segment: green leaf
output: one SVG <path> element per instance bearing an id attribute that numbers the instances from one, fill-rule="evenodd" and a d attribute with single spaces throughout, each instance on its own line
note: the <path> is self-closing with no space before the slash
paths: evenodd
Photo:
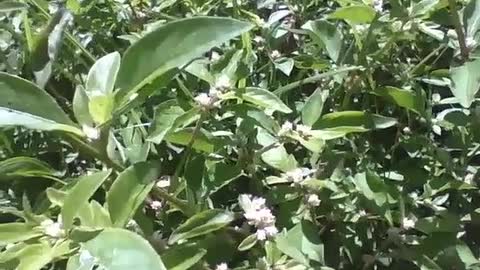
<path id="1" fill-rule="evenodd" d="M 385 182 L 376 174 L 370 171 L 365 172 L 367 173 L 360 173 L 355 176 L 355 184 L 360 193 L 367 199 L 375 202 L 378 207 L 383 207 L 396 202 L 396 200 L 391 196 L 389 188 Z"/>
<path id="2" fill-rule="evenodd" d="M 33 230 L 33 227 L 27 224 L 23 223 L 4 223 L 0 225 L 0 245 L 5 245 L 18 242 L 27 240 L 36 237 L 43 235 L 41 232 Z"/>
<path id="3" fill-rule="evenodd" d="M 309 97 L 305 103 L 305 104 L 302 109 L 302 120 L 303 124 L 311 127 L 320 117 L 322 113 L 324 102 L 326 101 L 328 93 L 327 91 L 327 94 L 319 88 Z"/>
<path id="4" fill-rule="evenodd" d="M 40 270 L 52 260 L 52 253 L 53 251 L 51 246 L 47 243 L 42 243 L 38 244 L 33 244 L 29 245 L 20 252 L 19 257 L 20 262 L 16 269 L 17 270 Z"/>
<path id="5" fill-rule="evenodd" d="M 119 174 L 119 175 L 107 193 L 107 198 L 108 208 L 112 221 L 115 226 L 124 227 L 133 216 L 152 188 L 155 180 L 159 177 L 160 173 L 158 166 L 158 162 L 140 162 L 131 166 Z"/>
<path id="6" fill-rule="evenodd" d="M 463 24 L 465 28 L 465 33 L 466 37 L 474 38 L 476 33 L 477 33 L 480 28 L 480 1 L 476 0 L 470 0 L 466 6 L 463 12 Z"/>
<path id="7" fill-rule="evenodd" d="M 89 71 L 86 83 L 86 90 L 87 94 L 91 97 L 97 95 L 109 95 L 113 92 L 116 78 L 120 68 L 120 64 L 121 58 L 119 52 L 114 52 L 104 56 L 96 61 Z"/>
<path id="8" fill-rule="evenodd" d="M 178 241 L 192 238 L 207 234 L 220 229 L 232 222 L 234 218 L 233 213 L 218 209 L 210 209 L 195 215 L 190 218 L 184 223 L 177 228 L 170 236 L 169 241 L 168 239 L 169 244 L 177 243 Z"/>
<path id="9" fill-rule="evenodd" d="M 200 130 L 199 134 L 195 138 L 192 148 L 201 151 L 209 153 L 213 152 L 216 146 L 213 141 L 212 135 L 203 130 Z M 187 146 L 190 142 L 192 138 L 193 130 L 192 128 L 187 128 L 168 134 L 165 138 L 165 140 L 171 143 L 176 144 Z"/>
<path id="10" fill-rule="evenodd" d="M 241 98 L 246 101 L 250 102 L 263 108 L 278 111 L 285 113 L 290 113 L 293 111 L 289 107 L 284 104 L 279 97 L 274 94 L 274 93 L 264 89 L 252 87 L 247 87 L 245 91 L 241 93 Z"/>
<path id="11" fill-rule="evenodd" d="M 83 132 L 79 129 L 73 123 L 49 94 L 32 83 L 21 78 L 6 73 L 0 72 L 0 89 L 3 98 L 0 101 L 0 126 L 23 126 L 28 128 L 47 131 L 58 130 L 77 134 L 83 137 Z"/>
<path id="12" fill-rule="evenodd" d="M 85 175 L 79 178 L 78 178 L 77 182 L 74 187 L 69 190 L 65 199 L 63 205 L 61 213 L 64 228 L 67 230 L 72 226 L 74 219 L 78 214 L 80 209 L 83 205 L 87 204 L 89 199 L 108 177 L 112 171 L 102 171 L 89 175 Z"/>
<path id="13" fill-rule="evenodd" d="M 466 108 L 470 107 L 475 98 L 475 96 L 478 91 L 480 87 L 480 73 L 477 71 L 480 70 L 480 57 L 472 61 L 464 63 L 462 66 L 454 67 L 450 67 L 450 75 L 452 82 L 450 88 L 453 94 L 458 100 L 461 105 Z"/>
<path id="14" fill-rule="evenodd" d="M 459 242 L 455 247 L 457 253 L 459 257 L 464 264 L 467 270 L 468 268 L 469 270 L 470 266 L 480 263 L 479 262 L 479 261 L 473 254 L 470 248 L 464 243 L 459 241 Z"/>
<path id="15" fill-rule="evenodd" d="M 334 25 L 324 20 L 317 20 L 313 21 L 309 21 L 301 27 L 306 30 L 307 30 L 310 37 L 312 39 L 321 46 L 325 48 L 330 58 L 334 61 L 338 61 L 339 56 L 342 48 L 342 35 L 338 28 Z"/>
<path id="16" fill-rule="evenodd" d="M 13 179 L 17 177 L 44 177 L 49 178 L 53 176 L 55 172 L 48 164 L 41 161 L 37 159 L 28 157 L 22 157 L 20 156 L 7 159 L 0 162 L 0 181 L 5 180 L 9 180 Z"/>
<path id="17" fill-rule="evenodd" d="M 356 24 L 371 23 L 375 17 L 376 11 L 372 7 L 365 5 L 351 5 L 353 6 L 342 7 L 336 10 L 327 17 L 334 19 L 343 19 L 351 23 Z"/>
<path id="18" fill-rule="evenodd" d="M 273 148 L 265 152 L 261 156 L 262 160 L 267 164 L 272 167 L 281 171 L 286 172 L 297 168 L 297 162 L 294 156 L 288 153 L 283 145 L 278 146 Z M 264 147 L 271 145 L 273 143 L 278 142 L 278 140 L 261 128 L 258 133 L 257 138 L 258 142 Z"/>
<path id="19" fill-rule="evenodd" d="M 168 249 L 162 254 L 162 258 L 167 269 L 172 270 L 187 270 L 189 269 L 198 262 L 206 255 L 207 251 L 196 244 L 189 243 L 189 244 L 177 246 L 174 246 Z"/>
<path id="20" fill-rule="evenodd" d="M 397 120 L 393 118 L 383 116 L 366 112 L 358 111 L 343 111 L 341 112 L 336 112 L 327 114 L 323 116 L 320 120 L 315 123 L 313 127 L 316 129 L 325 129 L 325 128 L 338 130 L 339 131 L 343 130 L 351 132 L 358 132 L 365 131 L 373 129 L 383 129 L 391 127 L 397 124 Z"/>
<path id="21" fill-rule="evenodd" d="M 276 59 L 274 62 L 275 67 L 287 76 L 290 76 L 291 71 L 293 70 L 294 64 L 294 60 L 291 58 L 279 58 L 281 59 Z"/>
<path id="22" fill-rule="evenodd" d="M 99 96 L 94 96 L 90 98 L 88 105 L 89 112 L 93 119 L 95 123 L 99 125 L 104 123 L 111 119 L 114 106 L 114 95 L 97 95 Z"/>
<path id="23" fill-rule="evenodd" d="M 84 89 L 80 87 L 77 87 L 73 98 L 72 107 L 75 117 L 78 122 L 78 123 L 82 125 L 93 126 L 93 120 L 90 114 L 89 109 L 89 99 Z"/>
<path id="24" fill-rule="evenodd" d="M 164 25 L 152 31 L 131 46 L 125 53 L 122 62 L 117 80 L 116 85 L 120 90 L 118 98 L 123 103 L 124 98 L 136 92 L 145 85 L 149 83 L 162 74 L 172 69 L 181 67 L 208 50 L 213 47 L 221 44 L 251 29 L 252 25 L 248 23 L 228 18 L 210 17 L 195 17 L 175 21 Z"/>
<path id="25" fill-rule="evenodd" d="M 439 2 L 439 0 L 423 0 L 419 2 L 414 4 L 411 9 L 411 13 L 410 16 L 415 17 L 421 16 L 427 13 L 428 12 L 433 12 L 431 11 L 435 9 L 434 8 Z"/>
<path id="26" fill-rule="evenodd" d="M 380 88 L 375 90 L 374 94 L 381 96 L 392 102 L 396 103 L 399 106 L 410 110 L 419 114 L 423 114 L 425 110 L 425 100 L 423 96 L 419 95 L 415 92 L 407 90 L 400 89 L 395 87 L 387 86 L 386 87 Z"/>
<path id="27" fill-rule="evenodd" d="M 172 128 L 177 118 L 184 114 L 184 111 L 177 104 L 176 100 L 169 100 L 159 105 L 155 110 L 154 120 L 152 123 L 147 140 L 157 144 L 161 143 L 166 135 Z"/>
<path id="28" fill-rule="evenodd" d="M 256 234 L 252 234 L 248 236 L 239 244 L 238 249 L 240 251 L 245 251 L 251 249 L 257 242 L 257 236 Z"/>
<path id="29" fill-rule="evenodd" d="M 21 2 L 17 1 L 11 1 L 8 0 L 0 2 L 0 13 L 5 12 L 20 11 L 26 9 L 28 6 L 25 4 Z"/>
<path id="30" fill-rule="evenodd" d="M 83 244 L 82 249 L 87 250 L 96 260 L 98 264 L 109 270 L 129 270 L 133 269 L 138 270 L 167 270 L 160 257 L 145 239 L 134 233 L 127 230 L 116 228 L 107 228 L 93 239 Z"/>
<path id="31" fill-rule="evenodd" d="M 307 266 L 309 265 L 309 260 L 313 260 L 324 264 L 324 246 L 321 242 L 317 232 L 318 230 L 314 224 L 309 221 L 303 220 L 298 224 L 287 232 L 279 235 L 276 239 L 277 248 L 300 263 Z"/>

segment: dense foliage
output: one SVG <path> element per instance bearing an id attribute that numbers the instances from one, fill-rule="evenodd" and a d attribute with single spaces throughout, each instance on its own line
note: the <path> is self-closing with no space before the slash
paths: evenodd
<path id="1" fill-rule="evenodd" d="M 38 270 L 43 269 L 89 270 L 218 269 L 480 269 L 480 196 L 479 189 L 480 111 L 475 96 L 480 87 L 480 56 L 477 44 L 480 21 L 480 0 L 459 1 L 453 0 L 294 0 L 281 2 L 273 0 L 74 0 L 49 2 L 45 0 L 1 0 L 0 13 L 0 269 Z"/>

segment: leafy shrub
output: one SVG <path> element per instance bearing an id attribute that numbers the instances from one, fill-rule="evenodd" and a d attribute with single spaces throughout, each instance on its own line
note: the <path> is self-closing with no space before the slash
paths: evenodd
<path id="1" fill-rule="evenodd" d="M 477 47 L 480 12 L 477 0 L 464 3 L 453 0 L 389 1 L 307 1 L 243 0 L 83 1 L 5 0 L 0 2 L 0 158 L 0 269 L 38 270 L 43 269 L 92 270 L 221 269 L 480 269 L 479 252 L 480 197 L 478 191 L 479 112 L 476 94 L 480 86 L 480 63 Z"/>

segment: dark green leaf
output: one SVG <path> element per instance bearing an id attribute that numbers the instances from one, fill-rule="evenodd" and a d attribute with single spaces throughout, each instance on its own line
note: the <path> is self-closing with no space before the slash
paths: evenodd
<path id="1" fill-rule="evenodd" d="M 301 27 L 307 30 L 311 38 L 321 46 L 325 48 L 328 54 L 333 61 L 337 61 L 339 57 L 342 46 L 342 35 L 338 28 L 334 25 L 324 20 L 317 20 L 313 21 L 309 21 Z"/>
<path id="2" fill-rule="evenodd" d="M 207 251 L 196 244 L 186 244 L 188 245 L 183 245 L 171 247 L 167 251 L 162 254 L 162 258 L 167 269 L 172 270 L 187 270 L 189 269 L 203 258 L 207 252 Z"/>
<path id="3" fill-rule="evenodd" d="M 339 131 L 343 130 L 352 132 L 356 131 L 360 132 L 372 129 L 383 129 L 391 127 L 397 124 L 397 120 L 393 118 L 383 116 L 360 111 L 343 111 L 341 112 L 336 112 L 324 115 L 319 121 L 317 121 L 313 127 L 316 129 L 326 129 L 324 128 L 339 130 Z"/>
<path id="4" fill-rule="evenodd" d="M 390 101 L 395 103 L 399 106 L 413 111 L 420 114 L 424 113 L 425 104 L 425 100 L 423 96 L 411 91 L 401 89 L 394 87 L 389 86 L 377 89 L 376 89 L 374 93 L 385 98 Z"/>
<path id="5" fill-rule="evenodd" d="M 126 52 L 123 58 L 116 85 L 121 90 L 118 97 L 121 102 L 126 97 L 136 92 L 145 85 L 151 82 L 157 77 L 170 70 L 175 68 L 179 68 L 211 48 L 221 44 L 249 30 L 253 26 L 248 23 L 228 18 L 210 17 L 194 17 L 175 21 L 164 25 L 151 32 L 132 45 Z"/>

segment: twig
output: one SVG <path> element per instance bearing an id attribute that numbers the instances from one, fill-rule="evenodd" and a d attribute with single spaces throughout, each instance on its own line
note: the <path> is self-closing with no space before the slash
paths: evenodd
<path id="1" fill-rule="evenodd" d="M 351 67 L 346 67 L 316 75 L 297 81 L 278 88 L 274 91 L 273 92 L 275 95 L 279 96 L 291 90 L 301 86 L 305 84 L 309 84 L 317 82 L 325 78 L 350 71 L 363 69 L 363 67 L 359 66 L 353 66 Z"/>
<path id="2" fill-rule="evenodd" d="M 451 10 L 451 15 L 453 23 L 455 27 L 455 31 L 456 31 L 459 44 L 460 50 L 461 55 L 464 62 L 468 60 L 469 56 L 469 51 L 466 45 L 466 40 L 462 24 L 457 11 L 457 5 L 456 0 L 448 0 L 449 6 Z"/>

